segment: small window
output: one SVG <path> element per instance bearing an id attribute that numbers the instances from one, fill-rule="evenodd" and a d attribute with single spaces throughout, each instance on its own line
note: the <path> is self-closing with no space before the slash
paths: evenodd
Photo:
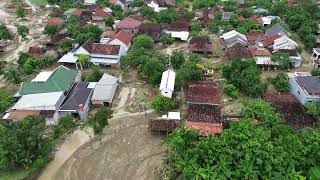
<path id="1" fill-rule="evenodd" d="M 311 103 L 313 102 L 309 100 L 308 102 Z"/>
<path id="2" fill-rule="evenodd" d="M 296 91 L 298 92 L 299 95 L 300 93 L 300 91 Z"/>

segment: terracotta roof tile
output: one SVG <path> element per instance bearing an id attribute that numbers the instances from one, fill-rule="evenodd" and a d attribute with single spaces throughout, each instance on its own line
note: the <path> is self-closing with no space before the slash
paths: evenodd
<path id="1" fill-rule="evenodd" d="M 256 47 L 249 47 L 249 50 L 252 56 L 255 57 L 259 56 L 262 57 L 260 56 L 267 57 L 271 57 L 272 54 L 271 54 L 269 50 L 265 48 L 261 49 L 260 49 Z"/>
<path id="2" fill-rule="evenodd" d="M 181 18 L 174 22 L 170 23 L 167 29 L 169 31 L 189 31 L 189 27 L 191 23 L 191 19 L 189 18 L 184 17 L 182 18 Z"/>
<path id="3" fill-rule="evenodd" d="M 96 12 L 95 10 L 94 16 L 105 17 L 110 16 L 110 15 L 106 10 L 105 12 L 104 8 L 102 8 L 98 9 Z"/>
<path id="4" fill-rule="evenodd" d="M 59 26 L 64 24 L 64 21 L 61 19 L 57 17 L 52 17 L 54 18 L 49 18 L 47 22 L 47 25 L 52 26 Z"/>
<path id="5" fill-rule="evenodd" d="M 93 43 L 89 40 L 87 42 L 82 45 L 82 47 L 88 51 L 89 53 L 94 54 L 112 55 L 118 55 L 120 50 L 120 46 L 118 45 L 111 45 L 107 44 Z"/>
<path id="6" fill-rule="evenodd" d="M 142 22 L 136 19 L 131 17 L 128 17 L 122 20 L 117 24 L 116 25 L 116 29 L 120 30 L 123 29 L 135 29 L 139 28 L 142 23 Z"/>
<path id="7" fill-rule="evenodd" d="M 114 40 L 114 39 L 118 39 L 119 40 L 127 45 L 129 45 L 131 42 L 133 38 L 133 35 L 132 35 L 128 33 L 123 31 L 120 31 L 118 32 L 112 36 L 111 37 L 109 41 L 110 42 Z"/>
<path id="8" fill-rule="evenodd" d="M 259 30 L 250 30 L 252 31 L 248 32 L 246 36 L 248 40 L 250 43 L 254 43 L 258 41 L 262 41 L 266 39 L 266 36 L 265 36 L 263 31 Z"/>
<path id="9" fill-rule="evenodd" d="M 33 57 L 38 58 L 42 58 L 47 51 L 47 50 L 46 48 L 36 47 L 30 47 L 28 51 L 28 53 L 30 53 Z"/>
<path id="10" fill-rule="evenodd" d="M 253 17 L 252 15 L 249 19 L 248 17 L 248 20 L 251 20 L 257 23 L 258 24 L 263 24 L 263 22 L 261 18 L 259 16 L 255 15 Z"/>
<path id="11" fill-rule="evenodd" d="M 79 16 L 81 16 L 84 11 L 85 13 L 86 9 L 82 9 L 78 8 L 76 9 L 72 12 L 72 15 Z"/>
<path id="12" fill-rule="evenodd" d="M 207 136 L 211 134 L 211 135 L 220 134 L 223 132 L 223 127 L 222 123 L 211 123 L 197 122 L 193 122 L 187 121 L 186 123 L 187 127 L 192 128 L 190 129 L 195 129 L 199 130 L 199 134 L 202 136 Z"/>
<path id="13" fill-rule="evenodd" d="M 273 41 L 281 37 L 281 35 L 276 34 L 265 38 L 262 42 L 264 47 L 266 47 L 270 46 L 275 42 Z"/>
<path id="14" fill-rule="evenodd" d="M 211 82 L 192 82 L 188 83 L 187 95 L 187 99 L 188 103 L 192 103 L 209 104 L 220 104 L 219 90 L 218 89 L 216 84 Z"/>
<path id="15" fill-rule="evenodd" d="M 206 39 L 202 37 L 195 37 L 191 39 L 189 44 L 188 49 L 194 52 L 212 52 L 213 48 L 212 43 L 207 41 L 206 40 Z"/>
<path id="16" fill-rule="evenodd" d="M 212 122 L 210 123 L 216 122 L 214 123 L 220 122 L 218 123 L 222 122 L 221 111 L 221 109 L 219 105 L 203 104 L 188 104 L 187 115 L 187 119 L 188 121 L 197 122 Z"/>
<path id="17" fill-rule="evenodd" d="M 238 59 L 245 59 L 252 58 L 252 56 L 249 51 L 247 47 L 242 45 L 243 44 L 238 43 L 237 44 L 233 46 L 226 49 L 226 55 L 230 61 L 232 61 Z"/>

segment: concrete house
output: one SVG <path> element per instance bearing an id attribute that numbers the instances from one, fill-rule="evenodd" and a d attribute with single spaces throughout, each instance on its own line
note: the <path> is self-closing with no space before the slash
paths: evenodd
<path id="1" fill-rule="evenodd" d="M 312 56 L 311 57 L 314 69 L 315 68 L 320 68 L 320 48 L 313 48 Z"/>
<path id="2" fill-rule="evenodd" d="M 87 117 L 89 113 L 91 101 L 90 102 L 93 90 L 93 87 L 90 87 L 88 82 L 76 82 L 64 100 L 62 104 L 59 109 L 59 113 L 60 117 L 66 116 L 69 115 L 73 116 L 74 118 L 78 118 L 83 119 Z"/>
<path id="3" fill-rule="evenodd" d="M 254 58 L 255 58 L 256 62 L 257 65 L 261 66 L 265 66 L 276 65 L 276 63 L 271 61 L 271 57 L 272 55 L 270 51 L 266 48 L 264 48 L 262 43 L 257 43 L 259 44 L 253 47 L 248 47 L 249 51 Z"/>
<path id="4" fill-rule="evenodd" d="M 234 30 L 230 31 L 226 33 L 225 33 L 221 36 L 219 37 L 221 38 L 223 42 L 225 47 L 228 48 L 233 46 L 239 43 L 243 45 L 243 46 L 247 46 L 248 45 L 248 41 L 245 35 L 238 32 Z"/>
<path id="5" fill-rule="evenodd" d="M 312 102 L 319 103 L 320 101 L 320 77 L 315 76 L 311 76 L 310 73 L 293 73 L 289 75 L 290 91 L 297 99 L 301 104 L 306 104 L 304 103 Z"/>
<path id="6" fill-rule="evenodd" d="M 110 15 L 106 8 L 100 8 L 98 9 L 94 12 L 92 14 L 92 21 L 96 21 L 99 22 L 104 21 L 105 18 L 109 16 L 110 16 Z"/>
<path id="7" fill-rule="evenodd" d="M 118 78 L 115 77 L 107 74 L 103 74 L 102 78 L 99 80 L 95 86 L 93 94 L 91 100 L 91 102 L 94 107 L 109 106 L 111 107 L 112 106 L 112 102 L 119 83 Z"/>
<path id="8" fill-rule="evenodd" d="M 160 86 L 159 90 L 160 90 L 162 95 L 169 98 L 172 98 L 172 95 L 174 90 L 175 80 L 175 76 L 176 76 L 175 72 L 171 70 L 166 70 L 168 71 L 163 72 Z"/>
<path id="9" fill-rule="evenodd" d="M 273 47 L 272 45 L 273 49 L 273 52 L 276 52 L 282 49 L 283 50 L 292 50 L 297 49 L 298 45 L 297 43 L 288 37 L 287 36 L 283 36 L 279 38 L 274 40 Z"/>
<path id="10" fill-rule="evenodd" d="M 62 91 L 58 92 L 53 92 L 45 93 L 31 94 L 23 95 L 18 101 L 11 109 L 9 113 L 8 119 L 15 121 L 16 120 L 22 120 L 26 117 L 30 115 L 41 115 L 45 117 L 46 123 L 45 121 L 46 126 L 58 125 L 58 123 L 59 115 L 58 110 L 63 101 L 65 97 L 64 93 L 65 92 Z"/>
<path id="11" fill-rule="evenodd" d="M 122 6 L 120 7 L 124 10 L 128 8 L 128 4 L 129 2 L 125 0 L 109 0 L 110 5 L 117 5 Z"/>
<path id="12" fill-rule="evenodd" d="M 131 42 L 133 38 L 133 35 L 129 33 L 122 31 L 120 31 L 116 33 L 111 35 L 111 36 L 108 35 L 101 39 L 100 42 L 104 44 L 117 45 L 119 45 L 127 52 L 131 46 Z"/>
<path id="13" fill-rule="evenodd" d="M 117 23 L 115 23 L 114 28 L 118 31 L 124 31 L 128 33 L 134 34 L 134 35 L 138 34 L 140 26 L 142 23 L 141 21 L 136 18 L 132 17 L 127 17 L 123 19 Z"/>
<path id="14" fill-rule="evenodd" d="M 156 12 L 160 12 L 160 11 L 168 9 L 168 7 L 170 7 L 175 6 L 176 2 L 175 0 L 149 0 L 151 1 L 147 1 L 147 6 L 151 8 Z"/>
<path id="15" fill-rule="evenodd" d="M 189 37 L 189 29 L 191 22 L 191 20 L 187 18 L 181 18 L 174 22 L 173 22 L 170 24 L 165 32 L 166 34 L 170 34 L 171 36 L 171 37 L 182 40 L 183 41 L 187 41 Z"/>
<path id="16" fill-rule="evenodd" d="M 233 46 L 228 48 L 226 48 L 225 53 L 229 60 L 232 61 L 239 59 L 243 60 L 244 59 L 252 58 L 252 56 L 250 52 L 247 47 L 242 45 L 243 44 L 238 43 Z"/>

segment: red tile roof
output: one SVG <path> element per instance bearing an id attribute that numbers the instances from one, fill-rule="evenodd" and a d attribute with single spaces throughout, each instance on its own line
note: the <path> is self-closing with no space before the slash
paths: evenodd
<path id="1" fill-rule="evenodd" d="M 61 19 L 57 17 L 52 17 L 54 18 L 49 18 L 47 22 L 47 25 L 52 26 L 58 26 L 63 25 L 64 21 Z"/>
<path id="2" fill-rule="evenodd" d="M 252 31 L 248 32 L 246 36 L 248 40 L 250 43 L 254 43 L 258 41 L 262 41 L 266 39 L 266 38 L 263 31 L 261 30 L 250 30 Z"/>
<path id="3" fill-rule="evenodd" d="M 133 35 L 132 35 L 128 33 L 123 31 L 120 31 L 118 32 L 112 36 L 111 37 L 109 41 L 110 42 L 114 40 L 114 39 L 118 39 L 119 40 L 127 45 L 129 45 L 130 44 L 132 39 L 133 39 Z"/>
<path id="4" fill-rule="evenodd" d="M 183 17 L 174 22 L 170 23 L 167 29 L 169 31 L 189 31 L 189 27 L 191 23 L 191 19 L 189 18 Z"/>
<path id="5" fill-rule="evenodd" d="M 269 50 L 265 48 L 260 48 L 262 49 L 255 47 L 250 47 L 248 48 L 252 56 L 255 57 L 259 56 L 262 57 L 260 56 L 267 57 L 271 57 L 272 54 L 271 54 Z"/>
<path id="6" fill-rule="evenodd" d="M 89 40 L 87 42 L 82 45 L 82 47 L 90 53 L 93 54 L 111 55 L 118 55 L 120 50 L 120 46 L 118 45 L 111 45 L 107 44 L 93 43 Z"/>
<path id="7" fill-rule="evenodd" d="M 195 52 L 211 52 L 213 51 L 213 47 L 211 42 L 206 41 L 206 39 L 202 37 L 195 37 L 191 39 L 188 47 L 189 50 Z"/>
<path id="8" fill-rule="evenodd" d="M 216 84 L 212 82 L 191 82 L 189 83 L 188 84 L 187 95 L 187 99 L 188 103 L 211 104 L 220 104 L 219 90 L 218 89 Z"/>
<path id="9" fill-rule="evenodd" d="M 220 134 L 223 132 L 223 127 L 222 123 L 213 123 L 197 122 L 193 122 L 187 121 L 186 123 L 187 127 L 192 128 L 190 129 L 195 129 L 199 130 L 199 134 L 202 136 L 207 136 L 211 134 L 211 135 Z"/>
<path id="10" fill-rule="evenodd" d="M 86 9 L 82 9 L 79 8 L 75 9 L 72 13 L 72 15 L 79 16 L 81 16 L 83 12 L 88 11 Z"/>
<path id="11" fill-rule="evenodd" d="M 250 20 L 251 20 L 257 23 L 258 24 L 263 24 L 263 23 L 262 19 L 258 16 L 254 15 L 255 16 L 251 16 L 251 17 L 247 19 Z"/>
<path id="12" fill-rule="evenodd" d="M 122 20 L 117 24 L 116 25 L 116 29 L 120 30 L 123 29 L 138 29 L 142 23 L 142 22 L 136 19 L 131 17 L 128 17 Z"/>
<path id="13" fill-rule="evenodd" d="M 281 37 L 281 35 L 276 34 L 265 38 L 262 42 L 264 47 L 266 47 L 270 46 L 275 42 L 273 41 Z"/>
<path id="14" fill-rule="evenodd" d="M 46 48 L 36 47 L 30 47 L 28 51 L 28 53 L 30 53 L 33 57 L 38 58 L 42 58 L 47 51 L 47 50 Z"/>
<path id="15" fill-rule="evenodd" d="M 242 45 L 243 44 L 238 43 L 237 44 L 231 47 L 227 48 L 225 52 L 226 52 L 226 55 L 230 61 L 232 61 L 238 59 L 245 59 L 252 58 L 252 56 L 249 51 L 247 47 Z"/>
<path id="16" fill-rule="evenodd" d="M 104 8 L 102 8 L 98 9 L 96 12 L 95 10 L 94 16 L 105 17 L 110 16 L 110 15 L 106 10 L 105 12 Z"/>

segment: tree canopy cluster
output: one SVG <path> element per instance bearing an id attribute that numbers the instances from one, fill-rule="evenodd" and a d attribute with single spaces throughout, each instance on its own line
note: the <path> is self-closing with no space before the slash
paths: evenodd
<path id="1" fill-rule="evenodd" d="M 11 33 L 7 27 L 3 24 L 0 23 L 0 40 L 5 40 L 12 39 L 13 37 L 12 33 Z"/>
<path id="2" fill-rule="evenodd" d="M 281 123 L 283 118 L 276 113 L 269 103 L 261 100 L 252 100 L 243 103 L 243 114 L 245 118 L 238 122 L 232 122 L 228 124 L 229 126 L 220 136 L 216 137 L 211 136 L 199 138 L 199 132 L 196 130 L 192 130 L 183 125 L 174 131 L 167 140 L 170 148 L 165 160 L 166 164 L 166 177 L 173 179 L 299 179 L 307 177 L 311 179 L 317 177 L 315 171 L 319 170 L 320 160 L 319 147 L 320 139 L 320 132 L 315 129 L 306 129 L 296 132 L 290 127 Z"/>
<path id="3" fill-rule="evenodd" d="M 49 160 L 49 156 L 53 149 L 53 144 L 52 140 L 44 135 L 45 127 L 45 122 L 44 118 L 37 116 L 27 116 L 24 120 L 10 123 L 0 123 L 0 170 L 5 170 L 19 167 L 26 168 L 38 168 L 44 166 L 47 161 Z"/>
<path id="4" fill-rule="evenodd" d="M 244 92 L 248 95 L 252 97 L 258 97 L 267 91 L 267 84 L 263 83 L 260 76 L 261 74 L 261 69 L 260 69 L 256 66 L 256 62 L 253 60 L 245 60 L 247 61 L 235 60 L 231 65 L 223 67 L 223 75 L 227 80 L 229 82 L 239 89 Z"/>

